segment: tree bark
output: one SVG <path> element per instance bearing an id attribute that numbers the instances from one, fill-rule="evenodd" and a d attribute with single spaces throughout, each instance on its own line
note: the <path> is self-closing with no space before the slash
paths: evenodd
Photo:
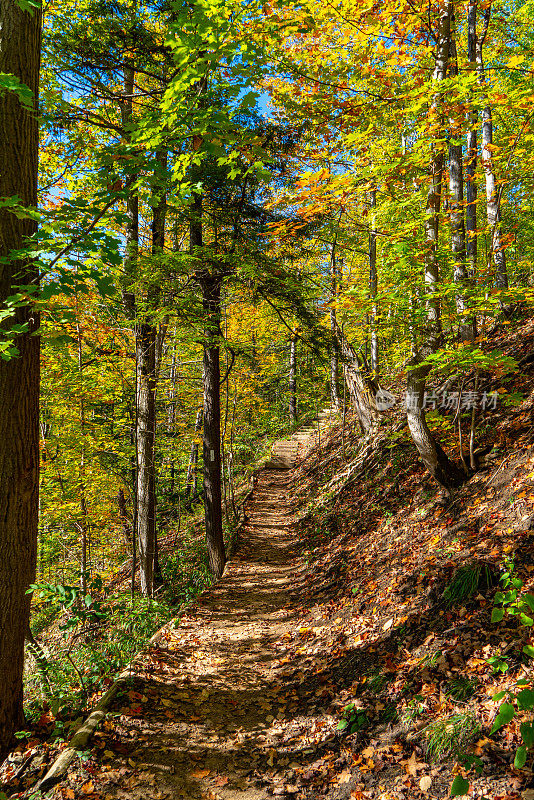
<path id="1" fill-rule="evenodd" d="M 339 369 L 338 344 L 336 336 L 337 315 L 335 307 L 331 305 L 330 310 L 331 343 L 330 366 L 330 396 L 332 408 L 339 410 L 341 406 L 338 387 L 339 381 Z M 336 261 L 336 248 L 337 236 L 332 243 L 332 247 L 330 265 L 331 289 L 331 304 L 335 303 L 338 295 L 338 273 Z"/>
<path id="2" fill-rule="evenodd" d="M 23 725 L 23 683 L 24 639 L 29 626 L 30 596 L 25 593 L 35 577 L 37 546 L 39 468 L 39 359 L 38 316 L 31 303 L 17 309 L 13 317 L 4 323 L 6 329 L 13 323 L 25 326 L 25 332 L 18 334 L 15 341 L 19 356 L 0 361 L 0 576 L 0 762 L 8 752 L 14 732 Z M 11 0 L 0 0 L 0 72 L 14 75 L 34 93 L 34 110 L 25 109 L 13 92 L 1 92 L 0 100 L 0 197 L 18 196 L 24 206 L 37 207 L 38 143 L 38 120 L 37 113 L 40 58 L 41 12 L 36 7 L 31 15 Z M 0 299 L 2 303 L 15 292 L 17 285 L 38 285 L 38 269 L 30 260 L 8 261 L 9 252 L 23 248 L 25 238 L 35 234 L 36 222 L 29 219 L 19 219 L 7 209 L 0 209 Z"/>
<path id="3" fill-rule="evenodd" d="M 466 248 L 467 261 L 471 279 L 475 278 L 477 270 L 477 245 L 478 241 L 477 228 L 477 187 L 476 176 L 478 152 L 477 134 L 478 116 L 476 109 L 471 109 L 469 116 L 469 127 L 467 135 L 466 185 L 465 189 L 466 201 L 466 229 L 467 233 Z M 476 69 L 476 24 L 477 0 L 469 0 L 468 15 L 468 58 L 471 69 Z"/>
<path id="4" fill-rule="evenodd" d="M 370 214 L 371 222 L 369 230 L 369 284 L 370 296 L 372 301 L 370 325 L 370 334 L 371 342 L 370 355 L 371 367 L 373 371 L 373 377 L 377 382 L 379 378 L 379 354 L 378 331 L 378 308 L 376 302 L 378 287 L 377 262 L 377 235 L 375 227 L 376 199 L 376 188 L 370 192 Z"/>
<path id="5" fill-rule="evenodd" d="M 425 264 L 424 279 L 427 296 L 426 303 L 426 327 L 423 344 L 411 362 L 407 379 L 407 418 L 409 430 L 420 457 L 433 477 L 448 490 L 462 482 L 464 475 L 448 458 L 433 436 L 427 424 L 424 408 L 425 386 L 430 367 L 422 362 L 439 347 L 441 337 L 440 304 L 437 295 L 439 279 L 439 265 L 437 259 L 437 251 L 444 161 L 444 123 L 441 92 L 436 92 L 432 99 L 430 113 L 437 120 L 430 164 L 431 181 L 427 197 L 425 220 Z M 452 2 L 448 1 L 443 8 L 439 22 L 435 58 L 434 82 L 444 81 L 447 73 L 452 13 Z"/>
<path id="6" fill-rule="evenodd" d="M 476 55 L 478 82 L 482 93 L 482 97 L 485 104 L 482 111 L 481 126 L 482 152 L 481 161 L 485 177 L 487 218 L 490 234 L 490 257 L 493 261 L 495 270 L 494 279 L 496 288 L 503 289 L 508 288 L 508 280 L 506 258 L 501 229 L 500 193 L 497 188 L 497 184 L 492 153 L 493 141 L 493 123 L 492 110 L 487 95 L 487 84 L 483 56 L 483 47 L 489 25 L 491 14 L 491 4 L 484 9 L 484 30 L 481 36 L 476 38 Z"/>
<path id="7" fill-rule="evenodd" d="M 139 552 L 140 584 L 143 596 L 152 596 L 153 590 L 156 524 L 155 519 L 156 510 L 155 495 L 154 444 L 155 422 L 155 328 L 151 323 L 138 322 L 136 326 L 137 394 L 136 400 L 137 412 L 136 446 L 137 450 L 137 528 Z"/>
<path id="8" fill-rule="evenodd" d="M 203 478 L 206 539 L 210 571 L 216 579 L 222 575 L 226 561 L 222 521 L 221 455 L 221 437 L 220 426 L 221 420 L 220 397 L 220 357 L 219 338 L 221 334 L 221 298 L 222 276 L 210 273 L 202 264 L 203 238 L 203 202 L 201 194 L 197 194 L 192 205 L 190 227 L 190 251 L 197 264 L 195 277 L 201 289 L 204 319 L 203 370 Z"/>
<path id="9" fill-rule="evenodd" d="M 126 222 L 122 285 L 122 299 L 126 317 L 131 321 L 135 338 L 137 339 L 135 322 L 136 310 L 136 301 L 135 294 L 132 290 L 137 277 L 139 250 L 139 203 L 137 190 L 129 190 L 126 201 Z M 137 564 L 138 536 L 138 455 L 137 441 L 138 421 L 138 390 L 137 386 L 138 370 L 137 345 L 136 343 L 135 389 L 134 404 L 134 411 L 131 428 L 131 439 L 135 455 L 132 458 L 132 501 L 133 511 L 132 534 L 132 558 L 131 591 L 133 597 L 135 590 Z M 133 98 L 135 75 L 134 69 L 127 67 L 124 72 L 124 99 L 120 104 L 122 124 L 125 131 L 125 137 L 128 142 L 131 136 L 130 127 L 133 117 Z"/>
<path id="10" fill-rule="evenodd" d="M 195 492 L 197 477 L 199 446 L 198 437 L 202 429 L 203 419 L 203 407 L 198 409 L 195 422 L 194 434 L 191 446 L 189 462 L 186 475 L 185 496 L 187 502 L 193 496 Z"/>
<path id="11" fill-rule="evenodd" d="M 367 436 L 374 431 L 378 423 L 379 416 L 375 399 L 378 386 L 370 375 L 366 374 L 356 352 L 345 336 L 339 325 L 336 323 L 336 334 L 343 360 L 344 379 L 349 392 L 352 406 L 358 417 L 363 433 Z"/>
<path id="12" fill-rule="evenodd" d="M 290 342 L 289 373 L 288 389 L 289 393 L 289 420 L 291 425 L 295 425 L 297 421 L 297 365 L 297 339 L 295 334 L 292 334 Z"/>
<path id="13" fill-rule="evenodd" d="M 158 560 L 156 520 L 156 469 L 155 462 L 157 362 L 158 329 L 153 319 L 153 314 L 159 300 L 159 288 L 153 285 L 149 279 L 147 294 L 147 311 L 136 325 L 137 383 L 137 515 L 141 590 L 144 596 L 152 596 L 154 589 L 154 578 L 160 573 Z M 155 264 L 162 255 L 165 241 L 166 195 L 163 184 L 167 160 L 165 152 L 161 151 L 157 153 L 154 177 L 153 200 L 153 212 L 151 229 L 152 243 L 151 253 Z"/>
<path id="14" fill-rule="evenodd" d="M 221 288 L 222 280 L 219 276 L 205 275 L 201 279 L 201 283 L 205 321 L 205 339 L 203 355 L 203 385 L 204 393 L 203 416 L 203 461 L 204 495 L 206 538 L 210 570 L 215 578 L 219 578 L 223 572 L 226 561 L 222 522 L 221 450 L 220 368 L 220 351 L 219 344 L 221 313 Z"/>
<path id="15" fill-rule="evenodd" d="M 468 285 L 469 281 L 466 259 L 466 233 L 464 215 L 463 147 L 460 141 L 461 131 L 457 129 L 458 124 L 455 118 L 451 116 L 449 130 L 450 138 L 455 141 L 449 143 L 449 183 L 451 238 L 451 246 L 454 264 L 453 271 L 453 278 L 458 287 L 456 295 L 456 309 L 459 320 L 459 338 L 463 341 L 473 340 L 474 336 L 473 322 L 467 319 L 466 312 L 465 291 Z M 450 71 L 451 76 L 458 77 L 457 53 L 455 40 L 451 36 Z"/>

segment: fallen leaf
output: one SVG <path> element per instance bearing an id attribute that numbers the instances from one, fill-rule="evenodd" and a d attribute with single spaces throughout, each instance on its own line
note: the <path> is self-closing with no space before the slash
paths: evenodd
<path id="1" fill-rule="evenodd" d="M 421 790 L 427 792 L 430 787 L 432 783 L 432 778 L 429 776 L 424 776 L 420 778 L 419 786 Z"/>
<path id="2" fill-rule="evenodd" d="M 200 780 L 206 777 L 211 774 L 211 770 L 207 769 L 198 769 L 191 773 L 192 777 L 193 777 Z"/>

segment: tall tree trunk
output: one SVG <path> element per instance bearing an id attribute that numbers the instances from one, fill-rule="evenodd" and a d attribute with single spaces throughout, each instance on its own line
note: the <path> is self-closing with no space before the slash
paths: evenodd
<path id="1" fill-rule="evenodd" d="M 146 596 L 152 596 L 154 589 L 154 578 L 160 577 L 157 543 L 156 516 L 156 470 L 155 463 L 157 363 L 158 329 L 152 318 L 160 296 L 159 289 L 150 282 L 147 291 L 147 311 L 143 319 L 138 319 L 136 327 L 137 381 L 137 485 L 137 514 L 141 592 Z M 165 241 L 166 197 L 164 184 L 167 159 L 164 150 L 157 153 L 154 177 L 153 200 L 153 212 L 151 229 L 152 241 L 152 256 L 155 262 L 162 255 Z"/>
<path id="2" fill-rule="evenodd" d="M 289 393 L 289 405 L 288 409 L 289 413 L 289 420 L 291 425 L 295 425 L 297 421 L 297 338 L 295 334 L 292 334 L 290 342 L 289 371 L 288 391 Z"/>
<path id="3" fill-rule="evenodd" d="M 137 191 L 133 189 L 128 191 L 126 202 L 126 223 L 124 257 L 123 263 L 124 273 L 122 283 L 122 293 L 123 303 L 127 317 L 133 320 L 135 316 L 135 295 L 131 288 L 137 277 L 139 242 L 139 201 Z M 130 128 L 133 118 L 133 99 L 135 76 L 134 70 L 128 67 L 124 71 L 124 96 L 120 103 L 122 125 L 125 130 L 125 137 L 128 142 L 131 138 L 131 132 Z"/>
<path id="4" fill-rule="evenodd" d="M 136 418 L 137 426 L 136 437 L 137 459 L 137 526 L 139 553 L 140 581 L 141 591 L 144 596 L 152 596 L 153 592 L 156 524 L 154 449 L 155 429 L 155 340 L 156 328 L 149 322 L 138 322 L 136 326 L 137 394 L 136 401 L 137 411 Z"/>
<path id="5" fill-rule="evenodd" d="M 379 378 L 379 354 L 378 331 L 378 308 L 376 302 L 378 287 L 377 262 L 377 243 L 376 222 L 375 218 L 376 212 L 376 188 L 370 192 L 370 219 L 371 221 L 369 231 L 369 285 L 370 295 L 372 302 L 370 324 L 370 334 L 371 338 L 370 359 L 374 378 L 377 382 Z"/>
<path id="6" fill-rule="evenodd" d="M 474 336 L 473 324 L 466 317 L 465 291 L 469 282 L 469 278 L 466 261 L 466 235 L 464 215 L 463 147 L 460 141 L 461 132 L 458 128 L 458 121 L 451 115 L 449 122 L 449 133 L 451 141 L 449 145 L 449 187 L 450 203 L 451 247 L 454 261 L 453 278 L 458 287 L 456 295 L 456 309 L 459 320 L 459 338 L 463 341 L 472 340 Z M 450 75 L 458 78 L 458 69 L 456 43 L 451 35 L 450 48 Z"/>
<path id="7" fill-rule="evenodd" d="M 222 522 L 221 450 L 220 365 L 220 350 L 219 345 L 221 314 L 221 288 L 222 280 L 219 276 L 205 275 L 201 280 L 203 303 L 205 318 L 205 338 L 203 358 L 203 382 L 204 394 L 203 417 L 203 461 L 204 495 L 206 538 L 210 569 L 216 579 L 222 575 L 226 561 Z"/>
<path id="8" fill-rule="evenodd" d="M 0 540 L 0 762 L 9 750 L 14 732 L 23 726 L 23 682 L 24 639 L 29 626 L 30 596 L 25 593 L 35 577 L 37 544 L 39 472 L 39 359 L 38 316 L 31 304 L 16 310 L 14 316 L 4 322 L 5 328 L 15 324 L 24 326 L 24 332 L 16 336 L 17 357 L 0 361 Z M 20 103 L 15 93 L 7 91 L 0 92 L 0 197 L 18 196 L 23 206 L 37 207 L 38 133 L 37 107 L 40 59 L 41 16 L 40 9 L 23 10 L 12 0 L 0 0 L 0 73 L 13 74 L 34 93 L 34 110 L 29 110 Z M 29 219 L 20 219 L 7 209 L 0 209 L 0 303 L 16 292 L 16 285 L 38 285 L 38 269 L 32 262 L 8 260 L 8 254 L 24 247 L 24 240 L 36 232 L 36 223 Z"/>
<path id="9" fill-rule="evenodd" d="M 81 517 L 78 527 L 81 535 L 80 552 L 80 587 L 84 595 L 87 594 L 88 546 L 88 512 L 86 492 L 86 457 L 85 444 L 86 430 L 85 403 L 83 382 L 84 378 L 82 344 L 81 329 L 79 319 L 78 299 L 76 296 L 76 310 L 77 320 L 76 324 L 78 355 L 78 367 L 80 383 L 79 411 L 80 415 L 80 452 L 79 475 L 80 510 Z"/>
<path id="10" fill-rule="evenodd" d="M 355 350 L 346 338 L 340 326 L 336 324 L 336 334 L 343 360 L 344 379 L 349 392 L 352 406 L 358 417 L 363 433 L 368 436 L 375 430 L 379 417 L 375 399 L 378 386 L 370 376 L 364 366 L 362 370 L 362 364 Z"/>
<path id="11" fill-rule="evenodd" d="M 197 262 L 195 277 L 201 289 L 204 315 L 203 378 L 203 479 L 206 539 L 210 570 L 214 577 L 218 578 L 222 575 L 226 561 L 222 522 L 221 451 L 220 369 L 221 301 L 222 276 L 210 274 L 202 263 L 203 249 L 203 204 L 202 195 L 197 194 L 192 205 L 190 227 L 190 244 L 191 254 Z"/>
<path id="12" fill-rule="evenodd" d="M 128 191 L 126 202 L 126 219 L 122 285 L 122 299 L 126 317 L 131 321 L 134 331 L 134 336 L 137 340 L 135 320 L 136 312 L 136 297 L 132 289 L 137 278 L 139 250 L 139 201 L 137 191 L 133 189 Z M 131 465 L 133 518 L 132 527 L 132 558 L 131 591 L 133 597 L 135 590 L 135 578 L 137 567 L 138 535 L 138 453 L 137 442 L 138 420 L 138 395 L 137 382 L 138 374 L 137 341 L 136 342 L 135 387 L 131 431 L 131 442 L 133 446 L 134 454 Z M 124 136 L 128 142 L 131 137 L 130 127 L 133 119 L 133 97 L 135 77 L 135 71 L 128 66 L 124 71 L 124 96 L 120 104 L 122 124 L 125 131 Z"/>
<path id="13" fill-rule="evenodd" d="M 471 279 L 475 279 L 477 270 L 477 244 L 478 240 L 477 227 L 477 186 L 476 177 L 478 150 L 477 137 L 478 115 L 476 109 L 472 108 L 469 115 L 467 138 L 466 181 L 465 193 L 466 197 L 466 227 L 467 231 L 466 252 Z M 468 15 L 468 57 L 471 70 L 476 68 L 476 24 L 477 0 L 469 0 Z"/>
<path id="14" fill-rule="evenodd" d="M 481 132 L 482 146 L 481 161 L 485 177 L 487 217 L 490 235 L 490 252 L 495 271 L 494 278 L 496 287 L 500 289 L 508 288 L 508 279 L 506 261 L 506 256 L 501 229 L 500 193 L 497 187 L 492 153 L 493 141 L 493 124 L 492 109 L 487 96 L 487 84 L 483 56 L 483 46 L 487 33 L 491 16 L 491 4 L 483 10 L 484 20 L 484 29 L 482 35 L 476 39 L 476 56 L 478 81 L 484 105 L 482 112 L 481 125 Z"/>
<path id="15" fill-rule="evenodd" d="M 336 261 L 336 249 L 337 235 L 332 244 L 330 264 L 331 292 L 330 322 L 331 330 L 330 378 L 330 393 L 331 405 L 334 409 L 339 410 L 341 406 L 339 394 L 339 369 L 338 344 L 336 336 L 337 315 L 334 305 L 338 296 L 338 273 Z"/>
<path id="16" fill-rule="evenodd" d="M 438 349 L 441 337 L 440 304 L 437 295 L 439 276 L 439 267 L 437 259 L 437 251 L 444 159 L 444 122 L 441 93 L 437 92 L 432 99 L 431 108 L 432 117 L 437 120 L 436 128 L 432 133 L 435 139 L 432 145 L 432 158 L 430 166 L 431 182 L 427 197 L 425 220 L 425 266 L 424 279 L 427 296 L 426 305 L 426 328 L 424 342 L 410 364 L 407 380 L 407 421 L 412 438 L 420 456 L 430 473 L 444 488 L 451 488 L 462 482 L 463 474 L 448 458 L 433 436 L 428 426 L 424 410 L 425 382 L 431 367 L 420 362 Z M 437 37 L 434 82 L 445 81 L 448 63 L 452 10 L 452 2 L 447 0 L 441 13 Z"/>

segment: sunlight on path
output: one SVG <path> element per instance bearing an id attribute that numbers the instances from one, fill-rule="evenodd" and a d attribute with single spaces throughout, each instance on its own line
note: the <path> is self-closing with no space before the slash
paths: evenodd
<path id="1" fill-rule="evenodd" d="M 272 796 L 266 789 L 265 773 L 281 767 L 287 771 L 298 754 L 282 753 L 275 747 L 277 722 L 291 717 L 298 704 L 296 687 L 281 684 L 275 673 L 283 657 L 279 638 L 296 623 L 296 611 L 292 606 L 300 564 L 295 552 L 296 538 L 291 528 L 291 511 L 288 498 L 292 467 L 296 464 L 299 447 L 311 443 L 315 429 L 313 425 L 296 435 L 276 443 L 247 508 L 248 521 L 242 533 L 240 549 L 220 581 L 200 597 L 149 652 L 138 663 L 132 691 L 118 701 L 117 715 L 98 736 L 102 765 L 94 786 L 108 798 L 187 798 L 262 800 Z"/>

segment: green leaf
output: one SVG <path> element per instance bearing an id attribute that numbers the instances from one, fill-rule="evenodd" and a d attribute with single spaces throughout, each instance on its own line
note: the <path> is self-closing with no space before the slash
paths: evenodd
<path id="1" fill-rule="evenodd" d="M 527 750 L 525 746 L 520 746 L 517 750 L 515 755 L 514 764 L 514 768 L 521 769 L 525 765 L 527 758 Z"/>
<path id="2" fill-rule="evenodd" d="M 532 722 L 523 722 L 520 727 L 521 736 L 526 747 L 529 748 L 534 746 L 534 726 Z"/>
<path id="3" fill-rule="evenodd" d="M 522 652 L 532 658 L 534 658 L 534 647 L 530 645 L 525 645 L 523 648 Z"/>
<path id="4" fill-rule="evenodd" d="M 450 792 L 450 796 L 455 797 L 461 796 L 466 794 L 469 789 L 469 782 L 461 775 L 456 775 L 451 786 Z"/>
<path id="5" fill-rule="evenodd" d="M 523 689 L 518 693 L 516 698 L 520 709 L 529 709 L 534 707 L 534 692 L 530 689 Z"/>
<path id="6" fill-rule="evenodd" d="M 497 702 L 503 698 L 507 693 L 506 690 L 502 690 L 504 691 L 501 691 L 492 696 L 492 700 L 495 702 Z"/>
<path id="7" fill-rule="evenodd" d="M 494 608 L 492 612 L 491 618 L 491 622 L 493 623 L 495 622 L 499 622 L 503 619 L 504 615 L 504 609 Z"/>
<path id="8" fill-rule="evenodd" d="M 343 719 L 339 721 L 339 722 L 336 729 L 337 730 L 341 731 L 348 727 L 349 723 L 349 721 L 345 719 Z"/>
<path id="9" fill-rule="evenodd" d="M 494 721 L 490 734 L 491 735 L 505 725 L 508 724 L 515 715 L 516 711 L 513 705 L 509 703 L 503 703 L 500 708 L 498 713 Z"/>
<path id="10" fill-rule="evenodd" d="M 41 0 L 15 0 L 15 2 L 22 10 L 27 11 L 32 15 L 33 15 L 35 9 L 41 7 Z"/>
<path id="11" fill-rule="evenodd" d="M 10 91 L 16 94 L 21 104 L 29 109 L 33 109 L 33 101 L 34 99 L 33 92 L 14 75 L 5 73 L 0 73 L 0 94 L 5 91 Z"/>
<path id="12" fill-rule="evenodd" d="M 521 600 L 527 605 L 528 605 L 531 610 L 534 611 L 534 595 L 530 594 L 531 593 L 527 593 L 523 595 L 522 594 Z"/>

